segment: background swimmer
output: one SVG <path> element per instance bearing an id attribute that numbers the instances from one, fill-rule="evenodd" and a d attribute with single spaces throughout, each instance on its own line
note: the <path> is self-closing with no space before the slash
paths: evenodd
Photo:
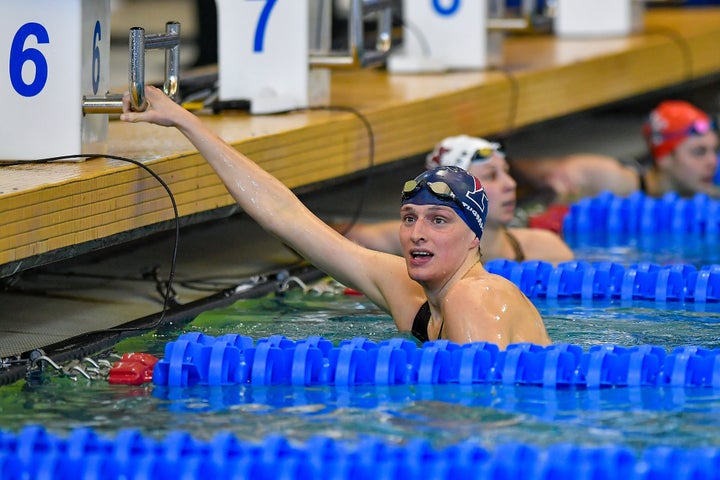
<path id="1" fill-rule="evenodd" d="M 543 229 L 510 227 L 508 226 L 515 217 L 516 203 L 516 182 L 509 173 L 509 166 L 499 144 L 490 142 L 484 139 L 462 135 L 443 139 L 427 157 L 426 167 L 431 168 L 438 166 L 455 166 L 465 169 L 481 181 L 489 199 L 489 208 L 480 246 L 483 262 L 499 258 L 521 261 L 529 259 L 546 261 L 554 263 L 572 260 L 574 256 L 570 248 L 556 233 Z M 347 237 L 366 247 L 399 255 L 402 251 L 397 232 L 399 225 L 395 220 L 370 224 L 355 224 L 351 226 L 337 226 L 338 230 L 344 232 Z"/>

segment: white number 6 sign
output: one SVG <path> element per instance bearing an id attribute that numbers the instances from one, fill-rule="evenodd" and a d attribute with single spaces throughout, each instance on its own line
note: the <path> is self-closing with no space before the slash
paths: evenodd
<path id="1" fill-rule="evenodd" d="M 109 61 L 109 0 L 25 0 L 3 2 L 0 8 L 0 64 L 7 68 L 0 70 L 0 100 L 6 112 L 0 123 L 0 158 L 10 160 L 27 160 L 52 156 L 80 153 L 84 150 L 102 148 L 107 134 L 107 115 L 82 116 L 82 101 L 84 95 L 104 94 L 108 89 Z"/>

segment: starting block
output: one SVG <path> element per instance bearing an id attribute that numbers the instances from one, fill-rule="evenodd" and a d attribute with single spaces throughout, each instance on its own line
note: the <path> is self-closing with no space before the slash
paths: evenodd
<path id="1" fill-rule="evenodd" d="M 10 160 L 27 160 L 60 155 L 81 153 L 83 145 L 91 149 L 98 147 L 107 136 L 107 120 L 99 117 L 84 117 L 81 110 L 83 95 L 96 95 L 106 91 L 109 85 L 110 17 L 109 0 L 65 0 L 61 2 L 50 0 L 24 0 L 2 3 L 0 19 L 0 65 L 9 66 L 9 75 L 0 75 L 0 98 L 6 113 L 0 125 L 0 158 Z"/>
<path id="2" fill-rule="evenodd" d="M 388 58 L 388 70 L 394 73 L 417 73 L 440 72 L 450 70 L 475 70 L 500 65 L 502 61 L 502 50 L 505 31 L 527 29 L 527 20 L 518 18 L 504 18 L 505 9 L 504 1 L 492 0 L 463 1 L 459 0 L 437 0 L 429 1 L 403 0 L 403 46 Z"/>
<path id="3" fill-rule="evenodd" d="M 403 0 L 403 47 L 389 56 L 388 63 L 388 71 L 395 73 L 439 72 L 451 69 L 481 69 L 487 66 L 488 31 L 487 27 L 488 5 L 486 0 L 467 1 L 455 0 L 445 1 L 435 0 L 431 1 Z"/>
<path id="4" fill-rule="evenodd" d="M 557 0 L 556 15 L 554 22 L 554 33 L 560 37 L 588 37 L 619 36 L 640 32 L 644 27 L 645 2 L 641 0 L 606 0 L 602 1 L 590 0 Z"/>
<path id="5" fill-rule="evenodd" d="M 331 3 L 324 0 L 216 0 L 218 19 L 218 58 L 219 82 L 218 101 L 223 102 L 247 101 L 252 114 L 272 113 L 325 104 L 329 101 L 330 81 L 330 68 L 360 68 L 383 61 L 390 48 L 391 10 L 390 0 L 352 0 L 348 22 L 349 47 L 346 53 L 331 50 Z M 363 22 L 373 15 L 377 18 L 379 32 L 376 51 L 364 51 Z"/>
<path id="6" fill-rule="evenodd" d="M 8 75 L 0 75 L 0 99 L 7 113 L 0 122 L 0 159 L 20 161 L 87 153 L 105 153 L 108 128 L 108 113 L 120 113 L 122 109 L 122 94 L 112 95 L 108 94 L 110 69 L 110 0 L 25 0 L 4 3 L 0 8 L 0 63 L 9 67 Z M 166 93 L 176 92 L 179 57 L 179 24 L 169 24 L 166 34 L 146 36 L 141 28 L 131 29 L 131 55 L 130 89 L 139 109 L 144 101 L 144 52 L 146 48 L 166 48 L 166 69 L 174 72 L 166 82 Z"/>

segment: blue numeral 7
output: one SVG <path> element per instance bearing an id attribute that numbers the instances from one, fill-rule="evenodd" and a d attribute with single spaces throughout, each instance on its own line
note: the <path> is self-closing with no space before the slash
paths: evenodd
<path id="1" fill-rule="evenodd" d="M 264 48 L 264 40 L 266 28 L 271 11 L 278 0 L 265 0 L 265 5 L 262 10 L 258 20 L 257 27 L 255 32 L 253 50 L 255 52 L 262 52 Z M 247 0 L 252 1 L 254 0 Z"/>

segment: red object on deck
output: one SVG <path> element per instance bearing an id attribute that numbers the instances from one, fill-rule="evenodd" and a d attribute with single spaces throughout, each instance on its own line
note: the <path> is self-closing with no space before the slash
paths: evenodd
<path id="1" fill-rule="evenodd" d="M 531 228 L 538 228 L 550 230 L 558 234 L 562 233 L 564 219 L 569 211 L 569 205 L 554 204 L 549 206 L 543 213 L 535 215 L 529 217 L 528 226 Z"/>
<path id="2" fill-rule="evenodd" d="M 359 296 L 363 295 L 362 292 L 359 291 L 351 288 L 350 287 L 346 287 L 344 291 L 344 294 L 347 295 L 352 295 Z"/>
<path id="3" fill-rule="evenodd" d="M 152 381 L 153 368 L 159 359 L 150 354 L 144 353 L 128 353 L 123 355 L 120 361 L 114 363 L 112 368 L 110 369 L 108 381 L 111 384 L 116 384 L 139 385 Z"/>

